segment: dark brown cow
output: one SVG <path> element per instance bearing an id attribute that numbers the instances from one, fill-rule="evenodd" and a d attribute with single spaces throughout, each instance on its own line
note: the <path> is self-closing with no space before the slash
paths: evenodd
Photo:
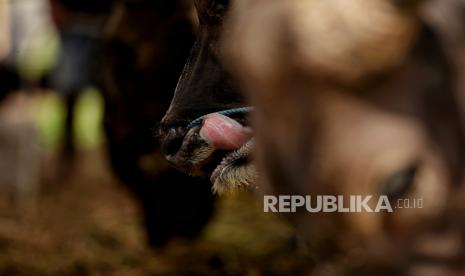
<path id="1" fill-rule="evenodd" d="M 212 214 L 214 197 L 211 192 L 209 180 L 204 179 L 188 177 L 170 167 L 164 159 L 157 139 L 154 138 L 155 130 L 168 107 L 178 80 L 194 40 L 195 27 L 191 18 L 192 5 L 187 1 L 180 0 L 176 1 L 124 0 L 117 4 L 108 23 L 103 56 L 103 91 L 105 102 L 104 124 L 111 162 L 115 171 L 123 182 L 142 204 L 146 226 L 150 243 L 154 246 L 161 246 L 171 239 L 178 236 L 193 238 L 202 230 Z"/>
<path id="2" fill-rule="evenodd" d="M 162 144 L 166 158 L 179 169 L 191 175 L 211 175 L 214 190 L 220 192 L 233 188 L 239 188 L 248 187 L 255 179 L 255 172 L 249 162 L 248 155 L 250 148 L 250 144 L 235 143 L 232 147 L 228 145 L 218 146 L 206 141 L 199 133 L 201 126 L 187 128 L 190 122 L 203 115 L 228 109 L 242 107 L 246 105 L 236 83 L 225 69 L 221 60 L 222 53 L 218 38 L 227 30 L 223 30 L 223 21 L 230 4 L 228 0 L 194 0 L 200 22 L 200 29 L 197 38 L 178 84 L 175 94 L 170 107 L 163 120 L 160 131 Z M 217 128 L 228 128 L 233 127 L 237 123 L 232 120 L 225 121 Z M 243 124 L 247 124 L 244 115 L 232 116 L 237 121 Z M 246 139 L 249 135 L 244 135 Z"/>
<path id="3" fill-rule="evenodd" d="M 465 164 L 465 138 L 462 119 L 455 89 L 455 71 L 445 54 L 442 41 L 415 9 L 416 1 L 360 0 L 340 0 L 276 1 L 264 0 L 237 7 L 236 15 L 226 39 L 231 67 L 251 95 L 256 111 L 253 122 L 256 136 L 257 160 L 264 192 L 279 195 L 387 195 L 391 202 L 401 199 L 423 199 L 425 205 L 420 209 L 400 209 L 390 213 L 309 214 L 303 211 L 292 214 L 289 218 L 308 242 L 312 253 L 317 259 L 317 275 L 345 275 L 352 272 L 356 275 L 391 275 L 395 272 L 414 275 L 457 275 L 464 270 L 464 209 L 452 209 L 448 203 L 456 194 L 463 193 L 461 186 L 463 168 Z"/>

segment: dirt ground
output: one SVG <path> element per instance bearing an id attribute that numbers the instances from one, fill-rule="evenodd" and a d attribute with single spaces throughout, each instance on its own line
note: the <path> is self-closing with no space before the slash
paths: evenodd
<path id="1" fill-rule="evenodd" d="M 137 204 L 112 175 L 107 166 L 105 157 L 99 149 L 80 153 L 73 172 L 64 182 L 56 180 L 57 163 L 51 155 L 45 156 L 42 164 L 45 175 L 41 185 L 41 190 L 35 208 L 20 213 L 12 207 L 8 210 L 1 210 L 0 225 L 0 275 L 264 275 L 275 275 L 292 274 L 304 272 L 308 259 L 299 255 L 293 245 L 293 235 L 291 229 L 273 215 L 263 214 L 259 203 L 252 195 L 245 193 L 224 197 L 219 200 L 215 217 L 199 239 L 194 242 L 175 241 L 163 250 L 153 251 L 146 246 Z"/>

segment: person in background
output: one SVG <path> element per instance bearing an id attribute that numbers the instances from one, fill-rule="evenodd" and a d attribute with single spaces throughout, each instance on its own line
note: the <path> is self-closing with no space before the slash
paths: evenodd
<path id="1" fill-rule="evenodd" d="M 50 0 L 51 16 L 59 35 L 61 49 L 56 66 L 46 80 L 47 84 L 63 96 L 65 100 L 66 106 L 64 143 L 62 151 L 62 157 L 68 164 L 72 164 L 75 154 L 75 145 L 73 137 L 73 116 L 74 110 L 79 93 L 89 86 L 98 85 L 98 75 L 96 70 L 102 31 L 107 17 L 110 12 L 112 4 L 112 0 Z"/>

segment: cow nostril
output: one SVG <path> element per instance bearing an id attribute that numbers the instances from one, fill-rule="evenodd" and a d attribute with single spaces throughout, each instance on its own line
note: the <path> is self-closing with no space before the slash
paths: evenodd
<path id="1" fill-rule="evenodd" d="M 182 145 L 184 139 L 184 135 L 182 135 L 177 131 L 174 129 L 170 129 L 167 134 L 162 140 L 162 148 L 163 154 L 167 157 L 175 155 L 178 152 Z"/>

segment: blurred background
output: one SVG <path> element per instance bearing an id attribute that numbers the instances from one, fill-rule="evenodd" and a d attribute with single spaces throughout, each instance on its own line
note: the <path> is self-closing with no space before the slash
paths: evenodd
<path id="1" fill-rule="evenodd" d="M 274 216 L 262 213 L 260 204 L 247 193 L 233 195 L 218 199 L 213 197 L 206 180 L 188 180 L 170 170 L 157 154 L 158 145 L 154 136 L 149 135 L 164 112 L 195 35 L 195 20 L 191 6 L 183 1 L 158 1 L 154 5 L 151 1 L 33 0 L 0 0 L 0 275 L 125 275 L 202 274 L 255 275 L 263 273 L 284 274 L 305 271 L 307 260 L 295 252 L 296 242 L 291 230 Z M 158 71 L 164 80 L 173 79 L 169 84 L 156 80 L 145 84 L 144 74 L 149 75 Z M 184 47 L 159 47 L 169 39 L 184 41 Z M 166 25 L 164 21 L 180 18 L 179 14 L 185 15 L 182 23 Z M 156 53 L 168 57 L 171 52 L 174 59 L 159 61 Z M 144 170 L 157 173 L 148 177 Z M 150 117 L 155 112 L 152 118 L 141 123 L 142 118 Z M 141 106 L 145 101 L 155 105 Z M 165 96 L 152 98 L 152 94 Z"/>

